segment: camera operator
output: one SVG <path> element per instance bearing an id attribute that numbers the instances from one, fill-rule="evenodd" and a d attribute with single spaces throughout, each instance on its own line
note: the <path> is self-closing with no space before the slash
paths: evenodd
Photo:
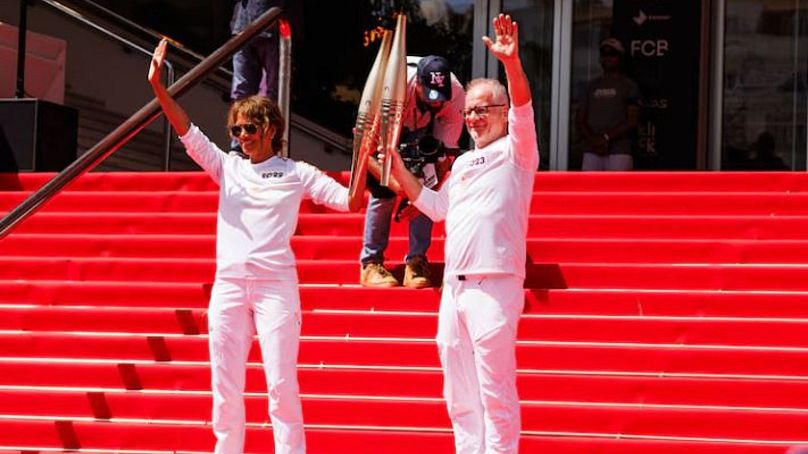
<path id="1" fill-rule="evenodd" d="M 411 171 L 420 178 L 425 186 L 437 189 L 445 179 L 449 168 L 447 149 L 455 149 L 464 124 L 462 113 L 465 95 L 462 85 L 452 72 L 446 58 L 432 55 L 421 58 L 408 57 L 408 78 L 407 93 L 402 118 L 401 153 Z M 368 187 L 371 193 L 366 213 L 362 252 L 360 256 L 361 268 L 360 283 L 365 287 L 392 287 L 398 285 L 398 281 L 384 266 L 384 252 L 388 244 L 391 220 L 395 206 L 396 193 L 402 193 L 396 182 L 392 178 L 389 188 L 381 187 L 377 179 L 381 171 L 376 160 L 369 160 Z M 431 285 L 429 265 L 425 255 L 431 243 L 432 220 L 402 201 L 405 207 L 396 214 L 399 219 L 409 219 L 409 249 L 405 258 L 406 266 L 403 285 L 412 288 L 423 288 Z"/>

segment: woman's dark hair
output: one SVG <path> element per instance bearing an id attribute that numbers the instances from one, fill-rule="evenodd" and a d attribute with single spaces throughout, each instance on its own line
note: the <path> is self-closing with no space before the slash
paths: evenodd
<path id="1" fill-rule="evenodd" d="M 271 141 L 273 152 L 280 152 L 283 142 L 283 132 L 285 128 L 285 121 L 277 104 L 270 99 L 259 95 L 255 95 L 240 100 L 234 101 L 231 106 L 228 115 L 228 128 L 236 123 L 237 118 L 239 114 L 253 122 L 265 131 L 270 126 L 274 127 L 275 131 Z"/>

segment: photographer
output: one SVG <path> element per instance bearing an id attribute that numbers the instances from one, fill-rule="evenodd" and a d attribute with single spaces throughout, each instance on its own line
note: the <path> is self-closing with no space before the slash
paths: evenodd
<path id="1" fill-rule="evenodd" d="M 447 176 L 449 165 L 445 150 L 457 148 L 457 142 L 463 127 L 463 109 L 465 93 L 456 76 L 452 74 L 447 60 L 438 56 L 427 56 L 419 59 L 408 58 L 408 75 L 407 96 L 402 117 L 401 153 L 411 170 L 428 187 L 437 188 Z M 384 252 L 388 244 L 391 220 L 395 206 L 397 192 L 401 193 L 396 182 L 391 179 L 390 188 L 381 187 L 378 182 L 379 169 L 375 160 L 370 160 L 368 184 L 371 194 L 366 215 L 362 249 L 360 257 L 361 267 L 360 284 L 370 287 L 392 287 L 398 285 L 398 281 L 384 266 Z M 405 258 L 406 266 L 403 285 L 412 288 L 423 288 L 431 285 L 429 266 L 426 255 L 431 242 L 432 221 L 409 205 L 397 217 L 409 220 L 409 250 Z"/>

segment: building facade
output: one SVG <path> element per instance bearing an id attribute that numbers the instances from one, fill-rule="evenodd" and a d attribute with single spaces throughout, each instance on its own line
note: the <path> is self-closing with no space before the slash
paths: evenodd
<path id="1" fill-rule="evenodd" d="M 409 55 L 440 54 L 448 58 L 463 83 L 475 77 L 503 77 L 496 61 L 491 60 L 479 37 L 491 34 L 491 19 L 501 11 L 512 15 L 521 26 L 521 55 L 533 91 L 543 170 L 580 170 L 586 146 L 577 117 L 590 81 L 602 74 L 600 44 L 605 37 L 619 40 L 624 51 L 620 70 L 639 86 L 640 119 L 630 138 L 636 169 L 666 170 L 806 170 L 808 93 L 808 0 L 299 0 L 288 3 L 287 11 L 294 29 L 292 93 L 292 110 L 304 121 L 349 142 L 361 91 L 377 49 L 380 27 L 389 27 L 396 12 L 404 11 L 409 19 L 407 41 Z M 210 53 L 229 37 L 229 21 L 234 1 L 187 2 L 182 0 L 95 0 L 131 20 L 172 37 L 203 54 Z M 68 44 L 68 87 L 83 95 L 107 100 L 105 93 L 81 92 L 82 83 L 94 78 L 73 73 L 80 64 L 84 47 L 89 59 L 95 46 L 83 44 L 68 30 L 61 36 Z M 57 35 L 55 26 L 38 19 L 39 8 L 33 6 L 30 30 Z M 12 3 L 0 7 L 0 21 L 15 22 L 16 9 Z M 219 122 L 227 99 L 217 105 L 205 104 Z M 339 165 L 323 164 L 335 168 L 348 167 L 349 153 L 340 154 Z M 129 84 L 144 91 L 147 87 L 139 79 Z M 106 78 L 116 81 L 129 73 Z"/>
<path id="2" fill-rule="evenodd" d="M 396 9 L 405 9 L 410 19 L 409 49 L 411 54 L 440 53 L 448 56 L 464 81 L 474 77 L 501 77 L 500 68 L 488 56 L 479 37 L 490 32 L 491 17 L 501 11 L 510 14 L 520 23 L 522 58 L 532 86 L 537 113 L 537 128 L 541 137 L 542 169 L 579 170 L 585 145 L 575 117 L 588 82 L 601 74 L 599 44 L 607 37 L 617 38 L 625 48 L 622 70 L 639 85 L 641 116 L 632 138 L 636 168 L 655 170 L 806 170 L 806 103 L 808 2 L 799 0 L 425 0 L 408 2 L 379 0 L 370 2 L 369 17 L 382 17 Z M 371 27 L 364 32 L 365 45 L 374 38 Z M 313 29 L 306 26 L 305 34 L 312 37 Z M 357 84 L 346 91 L 362 89 Z"/>

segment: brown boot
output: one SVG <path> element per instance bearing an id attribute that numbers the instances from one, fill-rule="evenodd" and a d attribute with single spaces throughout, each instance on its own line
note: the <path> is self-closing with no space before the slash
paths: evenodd
<path id="1" fill-rule="evenodd" d="M 380 263 L 369 263 L 361 270 L 360 281 L 361 285 L 368 287 L 395 287 L 399 285 L 395 277 Z"/>
<path id="2" fill-rule="evenodd" d="M 430 267 L 425 257 L 416 256 L 408 260 L 406 266 L 403 286 L 410 288 L 418 289 L 432 286 L 431 285 L 430 274 Z"/>

